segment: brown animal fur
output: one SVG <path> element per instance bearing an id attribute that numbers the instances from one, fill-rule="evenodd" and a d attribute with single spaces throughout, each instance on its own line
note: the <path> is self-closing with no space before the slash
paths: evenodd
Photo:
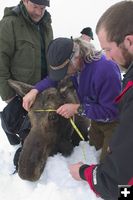
<path id="1" fill-rule="evenodd" d="M 73 149 L 73 145 L 71 143 L 71 138 L 72 128 L 69 120 L 62 117 L 54 112 L 37 112 L 36 110 L 44 109 L 45 110 L 50 108 L 56 110 L 59 106 L 63 104 L 58 91 L 54 88 L 49 88 L 38 95 L 35 102 L 31 108 L 28 114 L 31 122 L 31 129 L 29 133 L 24 142 L 22 150 L 20 154 L 18 165 L 18 173 L 21 178 L 31 181 L 35 181 L 39 179 L 45 166 L 48 156 L 52 155 L 60 151 L 64 156 L 70 155 Z M 26 84 L 16 81 L 9 80 L 9 84 L 17 91 L 15 92 L 22 96 L 28 92 L 32 87 Z"/>
<path id="2" fill-rule="evenodd" d="M 58 86 L 58 89 L 61 96 L 65 104 L 66 103 L 79 103 L 79 99 L 77 95 L 76 90 L 75 90 L 72 82 L 70 77 L 68 76 L 67 76 L 62 80 L 61 80 Z M 88 139 L 88 129 L 90 125 L 90 121 L 87 117 L 83 116 L 75 115 L 74 118 L 75 123 L 78 128 L 82 134 L 86 142 Z M 75 130 L 73 130 L 73 133 L 71 139 L 72 137 L 72 142 L 74 146 L 80 145 L 79 144 L 79 143 L 81 140 L 80 136 L 79 136 Z"/>

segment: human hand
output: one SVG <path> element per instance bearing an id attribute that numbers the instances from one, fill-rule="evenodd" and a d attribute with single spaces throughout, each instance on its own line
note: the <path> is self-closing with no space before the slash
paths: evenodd
<path id="1" fill-rule="evenodd" d="M 77 113 L 77 109 L 79 106 L 79 104 L 72 104 L 68 103 L 70 104 L 65 104 L 59 107 L 56 112 L 62 116 L 66 118 L 70 118 L 71 117 L 75 114 Z"/>
<path id="2" fill-rule="evenodd" d="M 36 89 L 31 89 L 30 92 L 29 92 L 23 97 L 23 101 L 22 105 L 24 109 L 28 111 L 34 102 L 38 93 L 38 90 Z"/>
<path id="3" fill-rule="evenodd" d="M 79 162 L 78 163 L 70 165 L 69 165 L 68 169 L 69 168 L 70 173 L 74 179 L 79 181 L 82 180 L 79 174 L 79 168 L 85 163 Z"/>

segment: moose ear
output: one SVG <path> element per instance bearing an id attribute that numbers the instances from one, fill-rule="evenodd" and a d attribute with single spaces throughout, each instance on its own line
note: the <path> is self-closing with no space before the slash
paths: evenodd
<path id="1" fill-rule="evenodd" d="M 23 82 L 17 81 L 10 79 L 9 78 L 8 82 L 11 87 L 16 91 L 16 93 L 22 97 L 26 95 L 32 88 L 33 90 L 33 86 L 25 83 Z"/>

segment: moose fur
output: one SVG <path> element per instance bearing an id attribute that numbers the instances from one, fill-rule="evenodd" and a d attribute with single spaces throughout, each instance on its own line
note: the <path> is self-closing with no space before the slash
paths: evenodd
<path id="1" fill-rule="evenodd" d="M 59 106 L 63 104 L 62 100 L 57 89 L 53 88 L 49 88 L 38 95 L 35 102 L 28 113 L 30 119 L 31 125 L 31 129 L 29 133 L 24 142 L 22 150 L 20 154 L 18 165 L 18 173 L 21 178 L 31 181 L 35 181 L 39 179 L 42 173 L 46 163 L 48 156 L 55 154 L 59 152 L 66 156 L 70 155 L 73 149 L 73 144 L 72 146 L 71 140 L 72 128 L 69 120 L 62 117 L 54 112 L 36 111 L 39 110 L 44 110 L 51 109 L 56 110 Z M 16 91 L 19 95 L 23 96 L 33 87 L 23 83 L 16 81 L 10 80 L 9 83 Z"/>
<path id="2" fill-rule="evenodd" d="M 33 105 L 28 113 L 29 118 L 31 123 L 31 127 L 30 131 L 23 144 L 22 151 L 21 151 L 18 163 L 18 173 L 21 178 L 26 180 L 33 181 L 37 181 L 40 177 L 44 169 L 48 156 L 56 154 L 58 152 L 65 156 L 69 156 L 72 152 L 74 146 L 79 144 L 80 140 L 81 140 L 77 133 L 75 134 L 72 126 L 70 123 L 69 119 L 66 119 L 59 115 L 55 111 L 49 112 L 45 111 L 49 109 L 56 110 L 60 106 L 65 103 L 73 103 L 78 102 L 77 96 L 70 79 L 67 78 L 59 83 L 58 88 L 50 88 L 44 91 L 38 95 Z M 34 87 L 32 86 L 18 81 L 10 80 L 9 81 L 10 86 L 16 91 L 16 93 L 23 97 L 27 93 Z M 88 131 L 87 129 L 89 125 L 89 121 L 84 118 L 76 116 L 75 122 L 78 127 L 84 135 L 83 135 L 87 140 Z"/>

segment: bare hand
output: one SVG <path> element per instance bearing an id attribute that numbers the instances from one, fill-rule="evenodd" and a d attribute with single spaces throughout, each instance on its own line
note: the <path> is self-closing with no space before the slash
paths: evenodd
<path id="1" fill-rule="evenodd" d="M 78 180 L 78 181 L 82 180 L 80 177 L 79 172 L 79 168 L 85 163 L 80 162 L 75 164 L 69 165 L 68 169 L 69 167 L 70 173 L 74 179 Z"/>
<path id="2" fill-rule="evenodd" d="M 79 106 L 79 104 L 65 104 L 61 106 L 57 109 L 57 111 L 56 112 L 62 116 L 66 118 L 70 118 L 71 117 L 75 114 L 77 113 L 77 109 Z"/>
<path id="3" fill-rule="evenodd" d="M 22 104 L 24 108 L 24 109 L 28 111 L 34 102 L 38 93 L 38 90 L 34 89 L 31 89 L 33 90 L 29 90 L 31 91 L 27 93 L 23 98 L 23 104 Z"/>

